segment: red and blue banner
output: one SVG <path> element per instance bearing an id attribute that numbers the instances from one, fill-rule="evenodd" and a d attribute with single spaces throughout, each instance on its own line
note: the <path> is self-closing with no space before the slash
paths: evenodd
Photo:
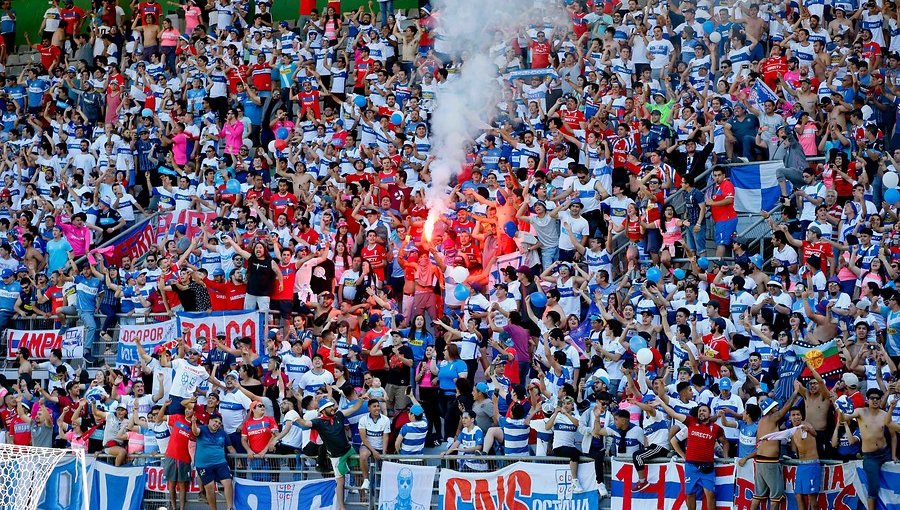
<path id="1" fill-rule="evenodd" d="M 684 487 L 684 464 L 676 461 L 647 465 L 647 479 L 649 486 L 638 492 L 630 490 L 637 479 L 633 464 L 614 461 L 612 465 L 611 508 L 626 510 L 648 510 L 653 509 L 686 510 Z M 822 487 L 818 495 L 818 507 L 839 510 L 856 510 L 858 502 L 864 499 L 864 486 L 860 460 L 846 463 L 823 465 Z M 755 465 L 753 461 L 747 461 L 743 467 L 737 464 L 716 464 L 716 510 L 750 510 L 755 484 Z M 796 500 L 793 493 L 796 474 L 796 465 L 784 465 L 785 493 L 786 510 L 797 510 Z M 890 476 L 890 471 L 882 470 L 882 493 L 885 492 L 885 475 Z M 698 509 L 709 510 L 702 499 L 698 497 Z M 880 506 L 889 510 L 900 510 L 899 506 Z M 896 483 L 900 486 L 900 467 L 898 467 Z"/>
<path id="2" fill-rule="evenodd" d="M 147 253 L 151 246 L 155 245 L 157 240 L 157 235 L 158 217 L 154 215 L 144 219 L 139 222 L 131 229 L 129 234 L 113 241 L 109 246 L 113 249 L 107 256 L 105 260 L 107 265 L 120 265 L 122 257 L 127 256 L 135 260 L 139 259 Z"/>

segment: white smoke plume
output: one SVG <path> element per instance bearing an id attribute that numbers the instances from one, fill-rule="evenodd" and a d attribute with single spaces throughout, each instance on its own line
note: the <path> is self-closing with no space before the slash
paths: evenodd
<path id="1" fill-rule="evenodd" d="M 433 5 L 437 22 L 435 31 L 440 40 L 436 41 L 435 50 L 453 57 L 462 56 L 463 65 L 437 90 L 435 107 L 431 120 L 431 144 L 435 159 L 430 166 L 432 182 L 426 198 L 430 210 L 424 231 L 429 239 L 434 223 L 447 208 L 447 188 L 453 177 L 461 172 L 466 162 L 466 146 L 487 128 L 496 111 L 503 94 L 503 87 L 511 86 L 499 76 L 497 67 L 491 59 L 490 48 L 501 41 L 509 42 L 533 24 L 547 24 L 553 27 L 562 27 L 570 23 L 561 4 L 555 0 L 537 2 L 541 8 L 536 8 L 525 0 L 434 0 Z M 558 29 L 552 29 L 552 33 L 564 33 Z"/>

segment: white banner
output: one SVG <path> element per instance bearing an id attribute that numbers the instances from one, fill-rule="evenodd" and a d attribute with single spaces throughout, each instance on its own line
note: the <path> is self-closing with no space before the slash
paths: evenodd
<path id="1" fill-rule="evenodd" d="M 599 505 L 594 462 L 580 464 L 577 473 L 578 481 L 583 490 L 575 493 L 569 464 L 541 464 L 517 462 L 500 470 L 492 472 L 460 472 L 449 469 L 442 469 L 440 475 L 438 510 L 482 510 L 490 508 L 544 510 L 564 509 L 571 510 L 597 510 Z"/>
<path id="2" fill-rule="evenodd" d="M 162 344 L 177 339 L 177 323 L 174 319 L 162 322 L 140 325 L 121 325 L 120 330 L 117 351 L 116 363 L 120 366 L 132 366 L 138 363 L 139 358 L 135 340 L 139 339 L 143 347 L 147 353 L 152 353 L 155 347 Z"/>
<path id="3" fill-rule="evenodd" d="M 391 462 L 384 462 L 381 469 L 381 479 L 379 504 L 379 510 L 412 509 L 426 509 L 430 507 L 434 490 L 434 481 L 437 469 L 436 467 L 404 464 Z"/>
<path id="4" fill-rule="evenodd" d="M 73 359 L 84 358 L 84 327 L 79 326 L 71 328 L 58 330 L 21 330 L 7 329 L 5 333 L 7 337 L 7 359 L 15 359 L 19 349 L 24 347 L 29 349 L 32 359 L 48 359 L 52 349 L 62 349 L 63 359 Z"/>

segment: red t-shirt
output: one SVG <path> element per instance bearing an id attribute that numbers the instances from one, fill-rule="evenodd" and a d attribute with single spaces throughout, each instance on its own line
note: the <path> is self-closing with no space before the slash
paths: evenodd
<path id="1" fill-rule="evenodd" d="M 730 359 L 730 355 L 728 345 L 726 339 L 723 337 L 718 337 L 716 338 L 712 338 L 707 342 L 706 355 L 720 360 L 727 361 Z M 721 365 L 715 363 L 707 362 L 705 365 L 705 371 L 711 376 L 717 379 L 720 377 L 721 371 Z"/>
<path id="2" fill-rule="evenodd" d="M 362 348 L 367 350 L 371 350 L 375 343 L 388 332 L 386 328 L 382 328 L 381 330 L 371 330 L 363 337 Z M 368 355 L 366 360 L 367 366 L 370 371 L 375 370 L 384 370 L 386 367 L 386 361 L 384 356 L 376 356 Z"/>
<path id="3" fill-rule="evenodd" d="M 279 192 L 277 192 L 271 196 L 270 203 L 271 214 L 270 217 L 274 222 L 277 218 L 281 213 L 287 214 L 288 221 L 292 223 L 294 219 L 295 208 L 298 203 L 298 199 L 294 194 L 289 192 L 283 195 Z"/>
<path id="4" fill-rule="evenodd" d="M 10 424 L 10 429 L 14 445 L 31 446 L 32 439 L 31 426 L 30 422 L 25 421 L 20 418 L 17 413 L 13 417 Z"/>
<path id="5" fill-rule="evenodd" d="M 685 451 L 686 456 L 685 460 L 689 462 L 710 463 L 714 461 L 714 449 L 718 438 L 724 435 L 723 429 L 718 425 L 714 423 L 708 423 L 702 424 L 694 417 L 688 416 L 684 423 L 687 427 L 688 433 L 687 443 Z"/>
<path id="6" fill-rule="evenodd" d="M 229 281 L 219 283 L 207 278 L 206 282 L 209 292 L 213 311 L 228 310 L 242 310 L 244 301 L 246 294 L 246 284 L 237 285 Z"/>
<path id="7" fill-rule="evenodd" d="M 272 437 L 278 433 L 278 428 L 273 417 L 265 416 L 260 419 L 250 418 L 243 423 L 242 430 L 242 435 L 247 437 L 250 448 L 255 453 L 263 453 Z"/>
<path id="8" fill-rule="evenodd" d="M 531 69 L 546 68 L 550 66 L 550 62 L 549 58 L 552 48 L 551 44 L 548 40 L 543 42 L 533 41 L 530 46 L 531 54 Z"/>
<path id="9" fill-rule="evenodd" d="M 377 243 L 372 246 L 366 245 L 368 246 L 363 247 L 360 253 L 361 258 L 368 261 L 372 267 L 372 271 L 378 276 L 379 280 L 384 280 L 384 274 L 385 250 L 383 246 Z M 375 267 L 377 264 L 381 264 L 381 267 Z"/>
<path id="10" fill-rule="evenodd" d="M 249 67 L 251 82 L 259 91 L 272 91 L 272 71 L 270 65 L 266 63 L 261 64 L 257 63 Z"/>
<path id="11" fill-rule="evenodd" d="M 295 281 L 297 273 L 295 262 L 289 262 L 286 264 L 279 264 L 280 271 L 283 277 L 283 282 L 282 290 L 279 292 L 276 287 L 271 297 L 274 300 L 293 300 L 293 293 Z"/>
<path id="12" fill-rule="evenodd" d="M 41 54 L 41 63 L 44 68 L 48 70 L 57 61 L 58 61 L 62 51 L 57 46 L 40 44 L 35 46 L 36 50 Z"/>
<path id="13" fill-rule="evenodd" d="M 716 222 L 726 221 L 737 218 L 737 214 L 735 209 L 733 201 L 730 205 L 710 206 L 712 220 Z M 714 187 L 712 196 L 712 200 L 717 201 L 721 201 L 728 197 L 734 198 L 735 194 L 735 189 L 732 183 L 727 178 L 719 185 Z"/>
<path id="14" fill-rule="evenodd" d="M 168 418 L 168 423 L 171 435 L 166 449 L 165 456 L 183 462 L 190 463 L 191 459 L 189 451 L 189 442 L 195 439 L 191 430 L 191 423 L 182 415 L 170 415 Z"/>
<path id="15" fill-rule="evenodd" d="M 814 243 L 807 241 L 802 241 L 803 259 L 803 263 L 806 264 L 809 257 L 815 255 L 819 257 L 821 261 L 821 267 L 822 271 L 827 273 L 828 269 L 828 261 L 833 258 L 833 248 L 831 244 L 824 242 L 818 242 Z"/>

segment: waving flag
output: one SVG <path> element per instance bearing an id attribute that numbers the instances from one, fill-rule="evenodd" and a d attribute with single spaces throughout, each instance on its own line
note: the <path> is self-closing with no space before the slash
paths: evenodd
<path id="1" fill-rule="evenodd" d="M 776 170 L 782 166 L 781 161 L 761 164 L 750 164 L 731 167 L 730 177 L 735 189 L 735 210 L 739 213 L 752 213 L 757 214 L 764 210 L 769 211 L 773 209 L 777 202 L 781 193 L 776 176 Z"/>
<path id="2" fill-rule="evenodd" d="M 779 441 L 790 438 L 794 433 L 801 428 L 798 426 L 787 429 L 774 432 L 763 436 L 760 441 L 766 440 Z"/>
<path id="3" fill-rule="evenodd" d="M 800 379 L 812 377 L 811 367 L 824 378 L 840 375 L 844 370 L 843 364 L 839 356 L 839 351 L 835 341 L 833 339 L 823 344 L 817 345 L 812 345 L 802 341 L 795 341 L 793 345 L 796 354 L 809 362 L 809 366 L 805 367 L 803 371 L 800 375 Z"/>
<path id="4" fill-rule="evenodd" d="M 757 79 L 752 87 L 750 88 L 749 99 L 758 109 L 762 110 L 762 105 L 765 101 L 770 100 L 774 102 L 777 106 L 779 100 L 777 95 L 766 85 L 762 79 Z"/>

